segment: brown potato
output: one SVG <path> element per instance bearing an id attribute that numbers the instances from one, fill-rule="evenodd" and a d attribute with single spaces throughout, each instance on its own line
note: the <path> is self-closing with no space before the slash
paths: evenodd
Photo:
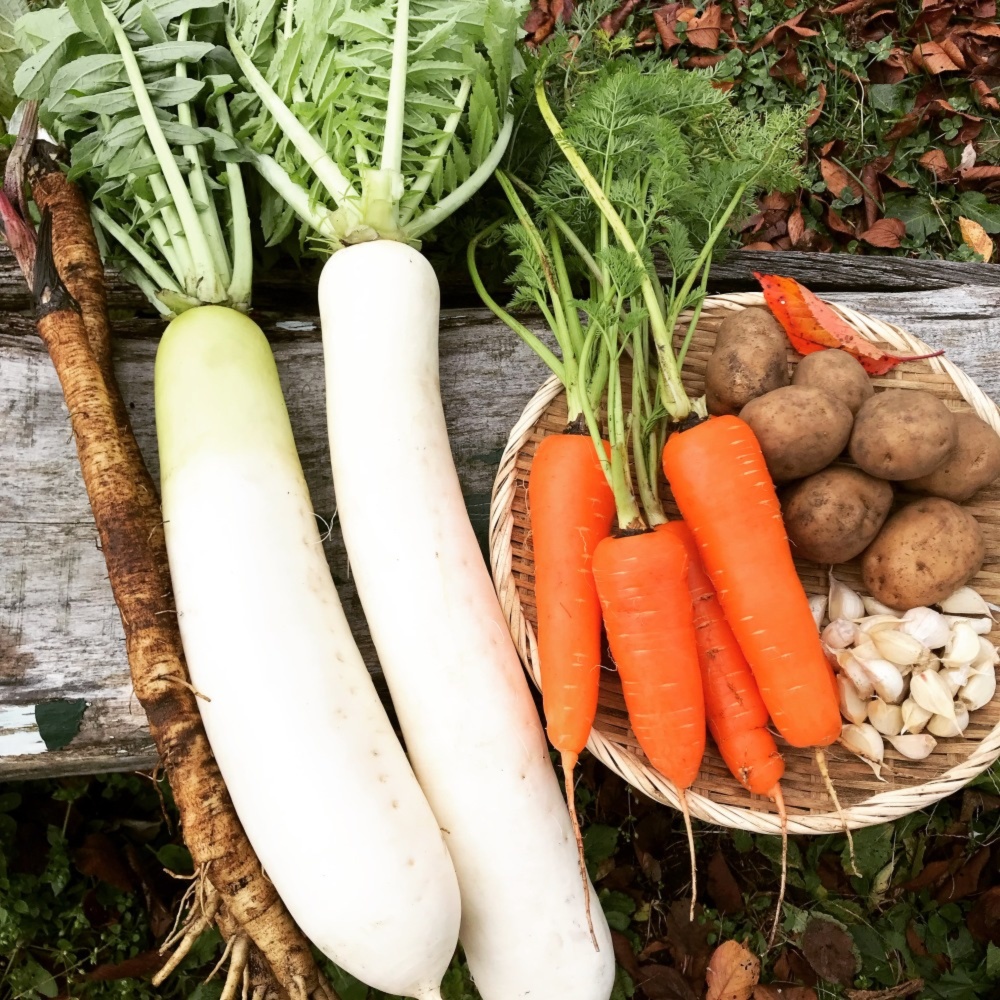
<path id="1" fill-rule="evenodd" d="M 863 404 L 856 416 L 850 442 L 850 455 L 856 464 L 871 475 L 888 480 L 910 480 L 927 475 L 943 464 L 957 442 L 954 416 L 941 400 L 924 390 L 889 389 L 875 395 Z"/>
<path id="2" fill-rule="evenodd" d="M 888 482 L 874 478 L 855 468 L 837 465 L 825 469 L 791 486 L 782 498 L 783 517 L 794 555 L 823 564 L 835 564 L 849 561 L 861 553 L 877 535 L 889 512 L 893 498 L 893 488 Z"/>
<path id="3" fill-rule="evenodd" d="M 720 325 L 714 349 L 707 364 L 705 385 L 708 411 L 712 415 L 736 414 L 751 400 L 772 390 L 789 384 L 787 355 L 788 343 L 782 327 L 766 308 L 747 308 L 726 317 Z"/>
<path id="4" fill-rule="evenodd" d="M 912 490 L 945 498 L 957 502 L 965 501 L 980 489 L 993 482 L 1000 474 L 1000 436 L 974 412 L 964 411 L 954 414 L 957 436 L 955 447 L 942 465 L 926 476 L 907 481 L 903 485 Z"/>
<path id="5" fill-rule="evenodd" d="M 944 498 L 928 497 L 910 504 L 891 517 L 862 557 L 862 576 L 865 587 L 875 599 L 899 611 L 937 603 L 968 582 L 978 571 L 984 559 L 985 546 L 983 533 L 975 518 L 965 509 Z"/>
<path id="6" fill-rule="evenodd" d="M 804 356 L 795 368 L 792 379 L 793 385 L 812 385 L 840 399 L 856 414 L 864 402 L 874 394 L 874 388 L 866 371 L 855 357 L 846 351 L 837 349 L 827 349 Z"/>
<path id="7" fill-rule="evenodd" d="M 806 477 L 829 465 L 845 447 L 851 434 L 852 416 L 846 404 L 815 387 L 790 385 L 775 390 L 748 403 L 738 415 L 750 425 L 760 444 L 772 478 L 778 482 Z"/>

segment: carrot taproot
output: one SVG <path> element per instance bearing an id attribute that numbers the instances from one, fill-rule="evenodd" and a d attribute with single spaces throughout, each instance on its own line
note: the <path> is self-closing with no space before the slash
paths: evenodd
<path id="1" fill-rule="evenodd" d="M 692 532 L 683 520 L 659 524 L 657 529 L 671 534 L 683 544 L 688 556 L 688 583 L 693 603 L 695 629 L 704 690 L 707 725 L 723 759 L 734 777 L 751 793 L 765 796 L 775 801 L 781 823 L 781 881 L 769 942 L 773 944 L 781 914 L 787 878 L 787 820 L 780 783 L 785 771 L 784 761 L 768 728 L 769 717 L 752 672 L 733 634 L 703 563 Z"/>
<path id="2" fill-rule="evenodd" d="M 614 496 L 590 436 L 568 431 L 544 437 L 536 450 L 529 473 L 528 500 L 533 549 L 538 659 L 544 712 L 548 739 L 561 756 L 568 805 L 576 839 L 585 894 L 589 896 L 582 837 L 575 807 L 573 776 L 578 759 L 590 736 L 597 710 L 602 655 L 601 642 L 602 614 L 592 571 L 592 559 L 598 543 L 609 534 L 616 510 Z"/>
<path id="3" fill-rule="evenodd" d="M 796 573 L 777 497 L 758 442 L 748 424 L 735 416 L 712 417 L 670 435 L 662 453 L 663 470 L 684 520 L 688 523 L 725 615 L 751 669 L 771 718 L 786 742 L 798 747 L 824 747 L 840 738 L 841 723 L 833 671 L 824 653 L 806 595 Z"/>

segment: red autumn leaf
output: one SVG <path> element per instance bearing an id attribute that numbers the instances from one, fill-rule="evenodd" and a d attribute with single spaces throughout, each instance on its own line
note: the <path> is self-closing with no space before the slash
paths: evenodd
<path id="1" fill-rule="evenodd" d="M 827 304 L 793 278 L 754 272 L 755 277 L 761 285 L 766 303 L 784 329 L 794 349 L 803 355 L 830 348 L 843 349 L 855 356 L 870 375 L 883 375 L 903 361 L 919 359 L 941 355 L 943 350 L 931 355 L 905 357 L 888 354 L 863 338 Z"/>
<path id="2" fill-rule="evenodd" d="M 939 179 L 943 179 L 952 173 L 951 168 L 948 163 L 945 153 L 941 150 L 935 148 L 928 151 L 921 156 L 918 161 L 921 166 L 935 174 Z"/>
<path id="3" fill-rule="evenodd" d="M 825 83 L 819 82 L 817 89 L 817 105 L 810 113 L 806 120 L 806 127 L 810 127 L 816 124 L 823 110 L 827 95 L 827 89 Z"/>
<path id="4" fill-rule="evenodd" d="M 693 17 L 688 21 L 687 30 L 687 41 L 695 47 L 706 49 L 716 49 L 718 45 L 722 21 L 721 9 L 718 4 L 711 4 L 698 16 Z"/>
<path id="5" fill-rule="evenodd" d="M 836 197 L 841 197 L 846 188 L 851 194 L 854 198 L 860 197 L 863 192 L 861 185 L 850 176 L 845 169 L 833 161 L 825 158 L 819 161 L 820 171 L 828 189 Z"/>
<path id="6" fill-rule="evenodd" d="M 872 246 L 891 249 L 898 248 L 906 231 L 905 225 L 901 220 L 887 217 L 878 220 L 864 232 L 860 233 L 860 239 Z"/>
<path id="7" fill-rule="evenodd" d="M 937 74 L 956 70 L 960 68 L 938 42 L 927 42 L 915 46 L 913 50 L 913 60 L 917 66 L 932 74 Z"/>

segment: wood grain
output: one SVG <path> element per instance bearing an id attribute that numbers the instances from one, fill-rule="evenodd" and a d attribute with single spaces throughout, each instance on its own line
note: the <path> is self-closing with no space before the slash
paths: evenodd
<path id="1" fill-rule="evenodd" d="M 76 460 L 67 415 L 51 364 L 24 309 L 27 299 L 7 256 L 0 252 L 0 779 L 149 767 L 156 761 L 140 707 L 132 696 L 122 634 Z M 530 351 L 483 310 L 450 310 L 443 315 L 441 334 L 441 384 L 452 445 L 471 515 L 485 549 L 491 483 L 509 429 L 547 372 Z M 901 294 L 842 292 L 827 296 L 898 324 L 946 351 L 994 397 L 1000 401 L 1000 287 L 986 284 Z M 336 513 L 326 443 L 321 347 L 315 317 L 262 310 L 254 315 L 272 340 L 303 465 L 318 515 L 329 522 Z M 115 365 L 143 452 L 155 475 L 156 457 L 152 401 L 153 358 L 162 322 L 130 315 L 116 324 Z M 88 705 L 79 735 L 63 750 L 46 752 L 33 724 L 34 705 L 57 698 L 84 698 Z M 347 613 L 371 670 L 378 670 L 335 525 L 326 549 Z M 263 298 L 279 306 L 281 298 L 297 307 L 310 301 L 299 286 L 270 283 Z M 115 284 L 111 300 L 117 310 L 136 306 L 135 293 Z"/>

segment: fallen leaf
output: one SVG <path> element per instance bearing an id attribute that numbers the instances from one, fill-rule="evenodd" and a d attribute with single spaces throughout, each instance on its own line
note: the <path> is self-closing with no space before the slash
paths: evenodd
<path id="1" fill-rule="evenodd" d="M 540 45 L 553 32 L 558 21 L 569 22 L 574 11 L 574 0 L 536 0 L 524 23 L 524 30 L 528 35 L 527 41 L 530 46 Z"/>
<path id="2" fill-rule="evenodd" d="M 841 348 L 854 355 L 869 374 L 878 375 L 884 374 L 905 360 L 921 360 L 924 356 L 903 357 L 887 354 L 862 337 L 828 305 L 792 278 L 753 272 L 760 283 L 768 306 L 785 330 L 791 344 L 802 355 L 829 348 Z M 928 356 L 937 356 L 944 352 L 940 351 Z"/>
<path id="3" fill-rule="evenodd" d="M 748 251 L 775 251 L 776 248 L 769 242 L 759 241 L 744 245 L 741 249 Z"/>
<path id="4" fill-rule="evenodd" d="M 860 184 L 849 175 L 845 169 L 832 160 L 823 158 L 819 162 L 820 171 L 828 190 L 837 198 L 841 198 L 845 191 L 849 191 L 849 197 L 858 198 L 862 196 L 863 190 Z"/>
<path id="5" fill-rule="evenodd" d="M 621 30 L 629 16 L 630 16 L 641 1 L 642 0 L 625 0 L 622 4 L 608 15 L 601 22 L 601 27 L 609 37 L 613 37 Z"/>
<path id="6" fill-rule="evenodd" d="M 960 176 L 963 181 L 990 181 L 1000 179 L 1000 166 L 992 165 L 986 165 L 982 166 L 975 166 L 968 169 L 960 171 Z"/>
<path id="7" fill-rule="evenodd" d="M 622 932 L 612 929 L 611 934 L 614 955 L 617 963 L 623 968 L 635 982 L 639 979 L 639 962 L 629 940 Z"/>
<path id="8" fill-rule="evenodd" d="M 921 992 L 924 988 L 924 981 L 920 979 L 914 979 L 886 989 L 878 990 L 863 990 L 847 989 L 846 994 L 848 1000 L 901 1000 Z"/>
<path id="9" fill-rule="evenodd" d="M 972 88 L 977 104 L 985 110 L 996 112 L 1000 112 L 1000 102 L 994 94 L 987 83 L 980 79 L 972 81 Z"/>
<path id="10" fill-rule="evenodd" d="M 950 877 L 946 879 L 936 894 L 935 899 L 938 904 L 958 901 L 976 892 L 984 868 L 990 859 L 990 847 L 983 846 Z M 992 241 L 979 224 L 966 219 L 959 219 L 963 240 L 977 252 L 982 252 L 970 242 L 966 232 L 966 224 L 977 228 L 992 252 Z M 988 260 L 987 254 L 983 253 L 984 258 Z"/>
<path id="11" fill-rule="evenodd" d="M 982 257 L 984 262 L 988 262 L 992 259 L 994 248 L 994 243 L 981 224 L 973 220 L 960 216 L 958 220 L 963 241 L 968 246 L 976 253 Z"/>
<path id="12" fill-rule="evenodd" d="M 934 42 L 925 42 L 914 47 L 912 57 L 915 64 L 920 68 L 933 75 L 957 70 L 961 67 L 955 63 L 949 53 L 944 50 L 941 44 Z"/>
<path id="13" fill-rule="evenodd" d="M 753 1000 L 818 1000 L 816 991 L 810 987 L 793 985 L 768 985 L 758 984 L 753 995 Z"/>
<path id="14" fill-rule="evenodd" d="M 947 160 L 946 154 L 940 149 L 935 148 L 929 150 L 922 155 L 918 161 L 921 166 L 930 171 L 939 179 L 945 179 L 952 174 L 952 170 Z"/>
<path id="15" fill-rule="evenodd" d="M 912 61 L 909 54 L 904 49 L 897 47 L 890 50 L 884 59 L 874 64 L 869 71 L 872 81 L 876 83 L 895 84 L 902 82 L 905 78 L 913 72 Z"/>
<path id="16" fill-rule="evenodd" d="M 848 2 L 840 4 L 827 12 L 831 15 L 838 16 L 846 16 L 867 8 L 873 6 L 876 0 L 848 0 Z"/>
<path id="17" fill-rule="evenodd" d="M 978 897 L 967 917 L 967 925 L 972 936 L 981 943 L 992 942 L 995 946 L 1000 946 L 1000 886 L 993 886 Z"/>
<path id="18" fill-rule="evenodd" d="M 806 78 L 800 66 L 795 48 L 790 46 L 781 54 L 780 58 L 771 65 L 768 72 L 770 77 L 784 80 L 799 89 L 804 89 L 807 83 Z"/>
<path id="19" fill-rule="evenodd" d="M 707 880 L 707 890 L 718 911 L 724 915 L 734 914 L 742 911 L 744 907 L 742 893 L 739 886 L 726 861 L 724 854 L 718 849 L 708 865 Z"/>
<path id="20" fill-rule="evenodd" d="M 843 985 L 851 984 L 860 966 L 852 938 L 843 928 L 829 920 L 816 918 L 809 921 L 801 938 L 800 945 L 804 955 L 817 974 L 823 979 Z"/>
<path id="21" fill-rule="evenodd" d="M 773 971 L 775 976 L 782 982 L 802 982 L 814 987 L 819 982 L 815 972 L 798 949 L 786 945 L 781 951 L 774 963 Z"/>
<path id="22" fill-rule="evenodd" d="M 1000 808 L 1000 796 L 994 795 L 976 790 L 967 789 L 963 792 L 962 799 L 961 814 L 960 818 L 962 822 L 969 822 L 978 811 L 989 812 Z"/>
<path id="23" fill-rule="evenodd" d="M 880 203 L 882 199 L 882 193 L 878 175 L 879 171 L 875 163 L 867 163 L 862 170 L 861 178 L 866 224 L 870 230 L 875 224 L 880 214 Z"/>
<path id="24" fill-rule="evenodd" d="M 750 1000 L 759 978 L 760 970 L 760 963 L 756 956 L 742 944 L 731 939 L 719 945 L 712 955 L 706 974 L 706 990 L 705 1000 Z"/>
<path id="25" fill-rule="evenodd" d="M 135 881 L 129 868 L 112 839 L 104 833 L 91 833 L 86 836 L 83 842 L 73 855 L 74 865 L 81 874 L 99 879 L 124 892 L 132 892 L 136 887 Z"/>
<path id="26" fill-rule="evenodd" d="M 820 82 L 817 87 L 817 106 L 811 111 L 806 120 L 806 128 L 815 125 L 822 113 L 825 103 L 827 95 L 827 89 L 825 83 Z"/>
<path id="27" fill-rule="evenodd" d="M 945 860 L 935 860 L 927 863 L 915 877 L 902 884 L 902 888 L 908 892 L 916 892 L 924 888 L 934 886 L 943 881 L 952 870 L 953 862 Z"/>
<path id="28" fill-rule="evenodd" d="M 826 223 L 829 228 L 835 231 L 853 238 L 856 234 L 854 228 L 842 218 L 840 214 L 831 208 L 828 208 L 826 214 Z"/>
<path id="29" fill-rule="evenodd" d="M 793 246 L 799 244 L 801 241 L 806 229 L 804 219 L 800 208 L 796 208 L 787 221 L 787 232 Z"/>
<path id="30" fill-rule="evenodd" d="M 640 967 L 636 984 L 648 1000 L 698 1000 L 698 996 L 677 969 L 671 967 L 653 964 Z"/>
<path id="31" fill-rule="evenodd" d="M 664 49 L 668 50 L 681 44 L 681 40 L 674 30 L 674 26 L 679 22 L 679 14 L 683 5 L 679 3 L 673 3 L 662 6 L 653 12 L 653 19 Z"/>
<path id="32" fill-rule="evenodd" d="M 156 949 L 151 949 L 117 963 L 108 963 L 99 965 L 87 972 L 84 976 L 85 980 L 98 982 L 149 977 L 164 965 L 169 955 L 162 954 Z"/>
<path id="33" fill-rule="evenodd" d="M 675 900 L 671 905 L 665 920 L 667 946 L 675 965 L 688 981 L 699 986 L 703 982 L 711 951 L 708 938 L 716 929 L 716 925 L 710 921 L 701 922 L 699 918 L 704 911 L 700 905 L 696 907 L 694 920 L 690 920 L 690 900 Z"/>
<path id="34" fill-rule="evenodd" d="M 687 41 L 695 47 L 715 50 L 718 46 L 722 20 L 721 7 L 717 4 L 711 4 L 703 10 L 700 16 L 692 17 L 687 24 Z"/>
<path id="35" fill-rule="evenodd" d="M 768 47 L 783 38 L 787 41 L 800 38 L 814 37 L 820 35 L 818 31 L 800 25 L 800 21 L 804 18 L 809 11 L 803 11 L 786 21 L 776 26 L 763 37 L 756 42 L 750 52 L 755 52 L 762 48 Z"/>
<path id="36" fill-rule="evenodd" d="M 905 223 L 895 218 L 887 217 L 878 220 L 868 229 L 860 234 L 859 238 L 872 246 L 891 249 L 899 247 L 902 239 L 906 233 Z"/>
<path id="37" fill-rule="evenodd" d="M 722 61 L 725 57 L 725 53 L 714 53 L 710 54 L 693 55 L 686 60 L 684 64 L 684 68 L 699 69 L 703 69 L 713 67 Z"/>

